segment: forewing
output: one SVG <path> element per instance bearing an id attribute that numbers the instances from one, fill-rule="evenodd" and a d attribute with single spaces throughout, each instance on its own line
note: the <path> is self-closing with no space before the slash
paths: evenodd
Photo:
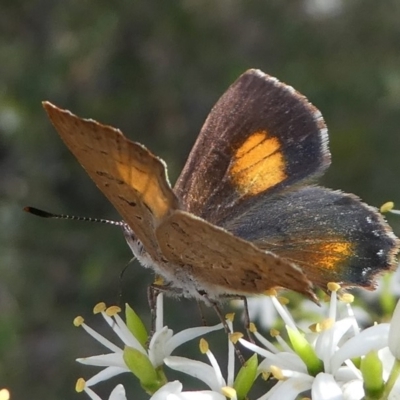
<path id="1" fill-rule="evenodd" d="M 125 221 L 132 229 L 150 254 L 156 251 L 157 245 L 154 232 L 156 227 L 170 212 L 178 207 L 178 202 L 167 180 L 165 164 L 143 146 L 129 140 L 118 130 L 109 126 L 103 125 L 92 120 L 82 119 L 65 110 L 60 109 L 48 102 L 43 102 L 44 107 L 51 121 L 64 142 L 98 187 L 115 207 Z"/>
<path id="2" fill-rule="evenodd" d="M 157 228 L 156 233 L 164 257 L 177 266 L 181 266 L 184 271 L 197 285 L 208 293 L 225 294 L 261 294 L 270 288 L 283 287 L 305 294 L 315 299 L 310 282 L 300 269 L 289 262 L 280 258 L 269 252 L 263 251 L 251 244 L 232 235 L 223 229 L 213 225 L 191 214 L 181 211 L 176 211 Z"/>
<path id="3" fill-rule="evenodd" d="M 315 186 L 309 186 L 296 191 L 287 193 L 271 200 L 266 197 L 256 202 L 237 218 L 225 222 L 224 228 L 236 235 L 278 255 L 298 265 L 315 285 L 325 289 L 328 282 L 338 282 L 345 286 L 360 286 L 373 289 L 375 276 L 396 266 L 395 256 L 399 248 L 399 241 L 377 210 L 361 202 L 356 196 Z"/>
<path id="4" fill-rule="evenodd" d="M 320 112 L 308 102 L 306 98 L 292 88 L 257 70 L 249 70 L 237 79 L 213 107 L 190 154 L 187 162 L 174 188 L 175 193 L 181 200 L 186 210 L 211 222 L 217 224 L 248 199 L 253 199 L 266 193 L 278 193 L 287 187 L 307 181 L 321 174 L 330 163 L 330 156 L 327 145 L 328 138 L 326 128 Z"/>

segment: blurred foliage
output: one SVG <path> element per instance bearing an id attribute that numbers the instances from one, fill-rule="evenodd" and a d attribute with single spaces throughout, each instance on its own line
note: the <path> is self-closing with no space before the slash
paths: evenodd
<path id="1" fill-rule="evenodd" d="M 168 163 L 171 181 L 175 180 L 210 108 L 234 79 L 249 67 L 259 68 L 290 84 L 303 93 L 322 111 L 329 127 L 333 164 L 322 182 L 327 186 L 355 193 L 377 207 L 386 200 L 400 200 L 399 170 L 400 164 L 400 4 L 397 0 L 374 1 L 307 0 L 291 2 L 235 0 L 138 1 L 40 0 L 2 0 L 0 17 L 0 215 L 1 227 L 0 278 L 0 386 L 10 387 L 14 399 L 66 399 L 84 397 L 73 392 L 76 378 L 91 372 L 73 362 L 76 357 L 98 353 L 98 347 L 71 324 L 77 314 L 90 315 L 90 307 L 100 300 L 112 303 L 119 301 L 119 291 L 142 316 L 148 314 L 145 291 L 152 274 L 134 264 L 120 281 L 119 274 L 131 256 L 122 236 L 115 228 L 75 222 L 41 220 L 20 211 L 27 204 L 51 211 L 98 217 L 119 218 L 62 143 L 48 121 L 41 107 L 41 100 L 49 100 L 80 115 L 119 127 L 127 136 L 144 144 Z M 196 314 L 193 302 L 172 300 L 171 308 L 179 311 L 166 317 L 171 327 L 187 326 Z M 127 387 L 136 399 L 147 398 L 140 389 Z M 99 393 L 109 393 L 112 382 L 99 386 Z M 395 230 L 400 233 L 399 222 L 392 220 Z"/>

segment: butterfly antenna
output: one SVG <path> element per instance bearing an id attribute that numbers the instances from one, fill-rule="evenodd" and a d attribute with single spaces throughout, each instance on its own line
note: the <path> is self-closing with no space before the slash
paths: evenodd
<path id="1" fill-rule="evenodd" d="M 32 207 L 23 207 L 24 211 L 40 217 L 47 218 L 60 219 L 80 221 L 93 222 L 106 224 L 110 225 L 121 226 L 125 226 L 125 223 L 122 221 L 117 221 L 105 219 L 98 218 L 84 217 L 76 216 L 61 214 L 56 214 L 45 211 Z"/>

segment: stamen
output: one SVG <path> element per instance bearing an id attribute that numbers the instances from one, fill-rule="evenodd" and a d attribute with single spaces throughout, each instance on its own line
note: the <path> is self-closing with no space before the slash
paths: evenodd
<path id="1" fill-rule="evenodd" d="M 285 305 L 286 305 L 290 302 L 288 298 L 281 296 L 280 296 L 277 298 L 280 303 L 280 304 Z"/>
<path id="2" fill-rule="evenodd" d="M 273 337 L 279 336 L 280 335 L 280 331 L 276 329 L 271 329 L 270 331 L 270 335 Z"/>
<path id="3" fill-rule="evenodd" d="M 327 330 L 331 328 L 334 325 L 335 321 L 335 320 L 331 318 L 327 318 L 319 323 L 321 331 Z"/>
<path id="4" fill-rule="evenodd" d="M 75 388 L 76 392 L 80 393 L 84 391 L 86 384 L 85 380 L 83 378 L 79 378 L 76 383 L 76 384 Z"/>
<path id="5" fill-rule="evenodd" d="M 154 280 L 153 284 L 159 286 L 163 286 L 165 284 L 164 279 L 160 276 L 156 276 L 155 280 Z"/>
<path id="6" fill-rule="evenodd" d="M 118 306 L 109 306 L 105 311 L 106 315 L 110 316 L 111 317 L 115 315 L 116 314 L 120 313 L 122 311 L 120 307 Z"/>
<path id="7" fill-rule="evenodd" d="M 96 304 L 93 309 L 93 313 L 96 314 L 100 313 L 106 310 L 106 304 L 103 302 L 99 302 L 101 303 Z"/>
<path id="8" fill-rule="evenodd" d="M 354 295 L 353 295 L 350 293 L 343 293 L 343 294 L 339 296 L 339 300 L 347 304 L 355 302 L 354 301 Z"/>
<path id="9" fill-rule="evenodd" d="M 264 291 L 264 294 L 268 296 L 275 297 L 277 296 L 277 292 L 276 289 L 271 289 Z"/>
<path id="10" fill-rule="evenodd" d="M 243 338 L 244 335 L 240 332 L 234 332 L 230 334 L 229 333 L 229 338 L 231 342 L 235 344 L 237 343 L 239 339 Z"/>
<path id="11" fill-rule="evenodd" d="M 322 331 L 321 324 L 319 323 L 315 323 L 311 325 L 310 324 L 309 328 L 311 332 L 316 333 L 320 333 Z"/>
<path id="12" fill-rule="evenodd" d="M 221 389 L 222 394 L 230 399 L 235 399 L 237 398 L 237 394 L 235 389 L 231 387 L 227 386 L 223 387 Z"/>
<path id="13" fill-rule="evenodd" d="M 285 377 L 281 368 L 277 367 L 278 366 L 271 365 L 270 368 L 271 372 L 275 379 L 280 380 L 284 380 L 285 378 Z"/>
<path id="14" fill-rule="evenodd" d="M 206 354 L 209 350 L 209 346 L 207 341 L 203 338 L 201 338 L 199 343 L 199 347 L 200 351 L 202 354 Z"/>
<path id="15" fill-rule="evenodd" d="M 341 287 L 338 283 L 334 282 L 329 282 L 327 285 L 328 290 L 332 292 L 337 292 Z"/>
<path id="16" fill-rule="evenodd" d="M 235 313 L 230 313 L 226 314 L 225 318 L 227 318 L 225 319 L 232 322 L 234 321 Z"/>
<path id="17" fill-rule="evenodd" d="M 253 333 L 257 332 L 257 328 L 255 324 L 252 322 L 249 324 L 249 330 L 252 334 Z"/>
<path id="18" fill-rule="evenodd" d="M 271 375 L 271 373 L 266 371 L 262 371 L 261 374 L 261 378 L 265 381 L 267 381 Z"/>
<path id="19" fill-rule="evenodd" d="M 380 207 L 380 212 L 382 213 L 386 213 L 391 211 L 394 207 L 394 202 L 390 201 L 385 203 Z"/>
<path id="20" fill-rule="evenodd" d="M 74 326 L 78 327 L 82 325 L 84 322 L 84 318 L 80 316 L 77 316 L 73 321 Z"/>

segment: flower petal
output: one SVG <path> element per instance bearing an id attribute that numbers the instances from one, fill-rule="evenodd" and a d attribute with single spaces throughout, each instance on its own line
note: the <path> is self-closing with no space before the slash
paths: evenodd
<path id="1" fill-rule="evenodd" d="M 165 356 L 169 355 L 179 346 L 193 339 L 213 331 L 215 331 L 223 328 L 223 323 L 218 324 L 210 327 L 206 326 L 197 327 L 185 329 L 186 330 L 181 331 L 170 338 L 167 343 L 165 349 Z"/>
<path id="2" fill-rule="evenodd" d="M 162 329 L 155 332 L 151 340 L 149 345 L 148 356 L 154 367 L 158 367 L 158 366 L 162 365 L 164 358 L 168 355 L 165 350 L 166 344 L 171 338 L 173 334 L 173 331 L 164 326 Z"/>
<path id="3" fill-rule="evenodd" d="M 373 326 L 366 329 L 343 344 L 340 348 L 332 357 L 330 361 L 331 370 L 334 374 L 345 360 L 352 358 L 359 357 L 366 354 L 372 350 L 379 350 L 387 346 L 389 330 L 390 325 L 386 323 L 383 323 L 378 325 Z"/>
<path id="4" fill-rule="evenodd" d="M 167 399 L 167 396 L 171 394 L 177 394 L 181 393 L 182 389 L 182 385 L 181 382 L 177 381 L 170 382 L 163 386 L 154 393 L 150 399 L 151 400 L 163 400 Z"/>
<path id="5" fill-rule="evenodd" d="M 313 377 L 309 376 L 304 376 L 302 377 L 291 378 L 285 381 L 281 381 L 271 391 L 271 395 L 264 398 L 270 400 L 295 399 L 301 393 L 311 388 L 313 380 Z M 321 400 L 321 399 L 315 396 L 315 399 Z"/>
<path id="6" fill-rule="evenodd" d="M 120 352 L 121 353 L 124 351 L 121 349 L 113 343 L 111 342 L 93 329 L 86 324 L 84 323 L 81 325 L 85 331 L 100 343 L 104 346 L 108 348 L 110 350 L 116 353 Z"/>
<path id="7" fill-rule="evenodd" d="M 174 356 L 170 356 L 164 359 L 164 363 L 169 367 L 175 370 L 185 373 L 203 381 L 211 390 L 219 392 L 220 388 L 220 382 L 215 375 L 214 370 L 211 366 L 205 363 L 199 361 L 193 360 L 183 357 Z"/>
<path id="8" fill-rule="evenodd" d="M 333 372 L 330 370 L 331 366 L 330 361 L 332 356 L 335 352 L 337 348 L 338 344 L 340 340 L 343 336 L 353 325 L 353 319 L 350 317 L 337 321 L 332 327 L 322 332 L 317 339 L 315 346 L 315 350 L 318 357 L 324 362 L 325 372 Z"/>
<path id="9" fill-rule="evenodd" d="M 363 386 L 363 381 L 360 379 L 356 379 L 347 382 L 342 386 L 342 390 L 344 398 L 347 400 L 360 400 L 364 398 L 365 394 Z"/>
<path id="10" fill-rule="evenodd" d="M 396 359 L 400 360 L 400 334 L 399 336 L 400 328 L 400 300 L 399 300 L 394 310 L 390 326 L 388 338 L 388 345 L 391 352 L 395 357 Z"/>
<path id="11" fill-rule="evenodd" d="M 109 353 L 111 354 L 106 354 L 87 357 L 81 358 L 76 359 L 76 361 L 82 364 L 86 365 L 90 365 L 103 367 L 107 367 L 111 366 L 116 367 L 125 368 L 127 369 L 126 365 L 123 359 L 123 353 L 121 354 Z"/>
<path id="12" fill-rule="evenodd" d="M 127 400 L 126 395 L 126 393 L 123 385 L 119 384 L 113 389 L 109 397 L 109 400 Z"/>
<path id="13" fill-rule="evenodd" d="M 100 382 L 111 378 L 122 373 L 128 372 L 130 371 L 126 368 L 112 367 L 108 367 L 98 373 L 89 379 L 86 383 L 86 387 L 93 386 Z"/>
<path id="14" fill-rule="evenodd" d="M 226 400 L 226 397 L 220 393 L 213 391 L 187 391 L 181 393 L 177 395 L 170 396 L 169 395 L 168 400 Z"/>
<path id="15" fill-rule="evenodd" d="M 341 389 L 331 374 L 323 373 L 319 373 L 315 378 L 312 384 L 311 393 L 312 393 L 311 398 L 321 400 L 345 400 Z"/>
<path id="16" fill-rule="evenodd" d="M 295 354 L 281 352 L 283 353 L 266 358 L 260 363 L 258 368 L 258 372 L 266 371 L 270 371 L 270 366 L 273 365 L 281 369 L 290 370 L 294 372 L 300 372 L 298 373 L 308 374 L 307 368 L 303 361 Z"/>

